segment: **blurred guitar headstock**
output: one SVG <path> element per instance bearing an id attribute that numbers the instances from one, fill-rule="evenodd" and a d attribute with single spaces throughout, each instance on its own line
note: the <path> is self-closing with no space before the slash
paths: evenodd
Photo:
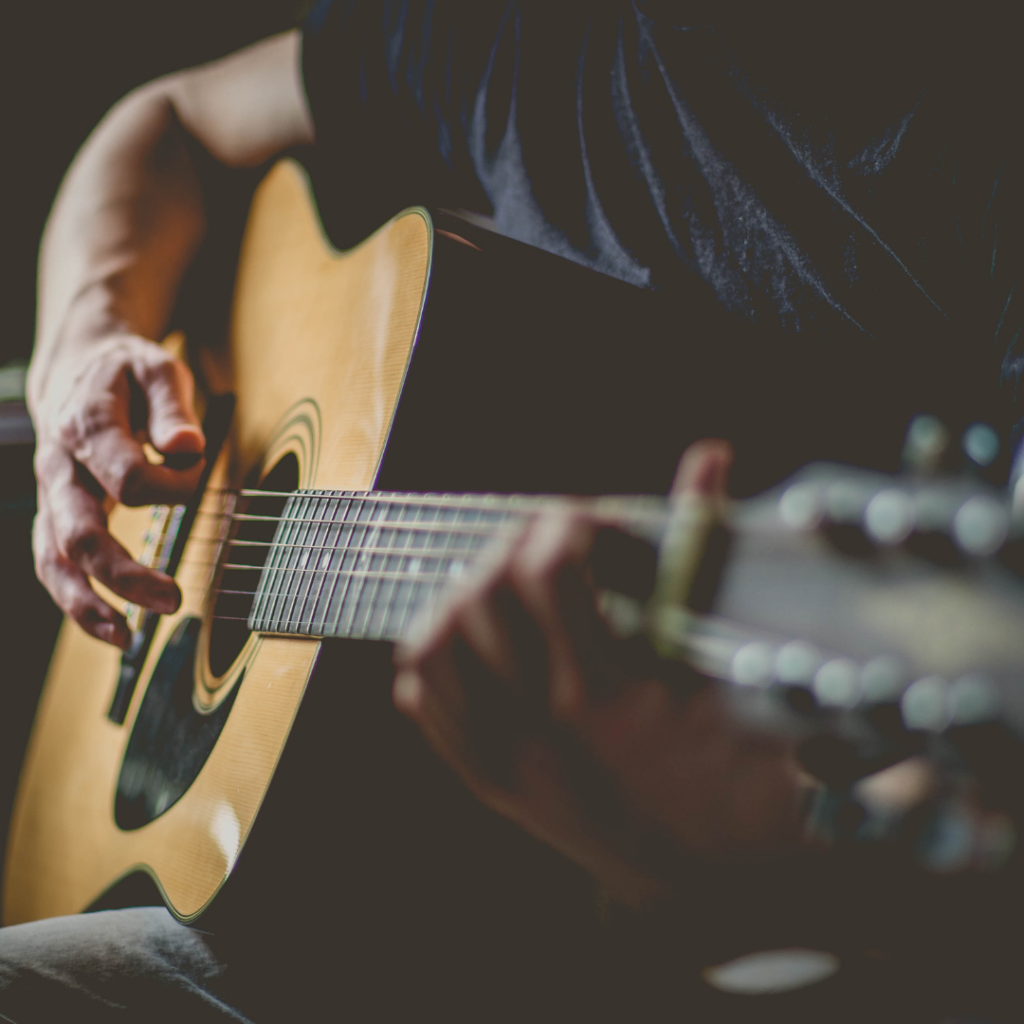
<path id="1" fill-rule="evenodd" d="M 968 427 L 957 450 L 939 421 L 919 416 L 908 432 L 901 475 L 888 475 L 831 464 L 812 464 L 776 489 L 733 506 L 727 515 L 728 551 L 715 553 L 714 595 L 696 612 L 693 602 L 656 606 L 648 615 L 655 641 L 705 675 L 731 684 L 738 712 L 758 725 L 796 736 L 805 768 L 824 785 L 810 821 L 828 842 L 868 839 L 912 844 L 922 862 L 939 871 L 997 867 L 1012 857 L 1024 815 L 1024 487 L 997 487 L 986 476 L 998 457 L 998 436 L 982 423 Z M 929 778 L 920 800 L 886 802 L 884 788 L 861 782 L 892 765 L 922 766 Z"/>

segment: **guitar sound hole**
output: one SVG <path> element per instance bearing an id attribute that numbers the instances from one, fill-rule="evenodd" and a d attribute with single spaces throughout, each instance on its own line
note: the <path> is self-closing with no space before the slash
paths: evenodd
<path id="1" fill-rule="evenodd" d="M 190 617 L 181 620 L 161 653 L 135 721 L 120 772 L 115 801 L 115 823 L 122 829 L 129 830 L 141 827 L 158 817 L 176 803 L 196 778 L 216 744 L 243 680 L 241 676 L 224 701 L 209 715 L 196 710 L 192 700 L 196 648 L 201 626 L 200 618 Z"/>
<path id="2" fill-rule="evenodd" d="M 208 656 L 209 671 L 215 679 L 222 676 L 236 660 L 250 634 L 247 622 L 258 583 L 288 495 L 298 487 L 299 468 L 296 457 L 290 453 L 281 459 L 264 479 L 253 485 L 261 491 L 280 492 L 280 495 L 260 495 L 242 499 L 235 511 L 247 517 L 236 520 L 231 543 L 226 546 L 218 588 L 219 592 L 213 606 Z"/>

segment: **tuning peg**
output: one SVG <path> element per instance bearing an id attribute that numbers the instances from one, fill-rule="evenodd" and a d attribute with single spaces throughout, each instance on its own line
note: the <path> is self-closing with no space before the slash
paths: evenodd
<path id="1" fill-rule="evenodd" d="M 999 457 L 1001 446 L 999 435 L 989 424 L 982 422 L 977 422 L 967 427 L 961 438 L 961 447 L 970 465 L 982 470 L 986 470 L 994 465 Z"/>
<path id="2" fill-rule="evenodd" d="M 919 475 L 931 475 L 939 471 L 949 448 L 951 438 L 947 428 L 938 417 L 927 414 L 920 414 L 913 418 L 907 430 L 901 456 L 901 463 L 907 471 Z"/>

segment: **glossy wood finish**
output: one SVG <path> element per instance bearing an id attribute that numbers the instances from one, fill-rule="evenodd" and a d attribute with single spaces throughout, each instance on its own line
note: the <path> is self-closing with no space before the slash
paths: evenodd
<path id="1" fill-rule="evenodd" d="M 179 613 L 162 619 L 123 727 L 106 718 L 118 671 L 119 653 L 66 622 L 54 655 L 23 770 L 13 818 L 4 883 L 5 924 L 83 911 L 117 880 L 140 869 L 152 874 L 174 914 L 188 921 L 204 909 L 231 872 L 262 801 L 318 655 L 317 640 L 252 637 L 231 669 L 215 677 L 202 664 L 196 678 L 196 704 L 214 708 L 246 672 L 220 740 L 195 782 L 176 805 L 143 828 L 122 832 L 113 821 L 114 795 L 126 743 L 159 653 L 184 615 L 208 615 L 209 561 L 215 516 L 201 515 L 177 576 L 185 598 Z M 432 244 L 432 225 L 422 210 L 402 214 L 357 248 L 342 255 L 332 250 L 322 234 L 304 175 L 293 162 L 281 162 L 257 190 L 243 245 L 232 317 L 230 357 L 219 381 L 237 394 L 234 430 L 213 474 L 201 511 L 217 513 L 223 507 L 219 489 L 261 475 L 288 451 L 298 456 L 301 487 L 360 489 L 372 487 L 421 319 Z M 133 554 L 140 555 L 151 510 L 118 509 L 111 518 L 112 529 Z"/>

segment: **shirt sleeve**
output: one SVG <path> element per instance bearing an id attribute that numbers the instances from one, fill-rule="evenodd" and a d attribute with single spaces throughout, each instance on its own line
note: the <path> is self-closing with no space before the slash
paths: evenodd
<path id="1" fill-rule="evenodd" d="M 468 128 L 486 97 L 486 87 L 496 58 L 506 41 L 511 5 L 437 0 L 380 3 L 363 0 L 337 0 L 318 4 L 307 19 L 303 44 L 303 78 L 318 138 L 313 171 L 331 175 L 328 187 L 317 189 L 323 218 L 337 245 L 349 247 L 407 205 L 431 205 L 490 212 L 488 200 L 480 184 L 468 148 Z"/>

